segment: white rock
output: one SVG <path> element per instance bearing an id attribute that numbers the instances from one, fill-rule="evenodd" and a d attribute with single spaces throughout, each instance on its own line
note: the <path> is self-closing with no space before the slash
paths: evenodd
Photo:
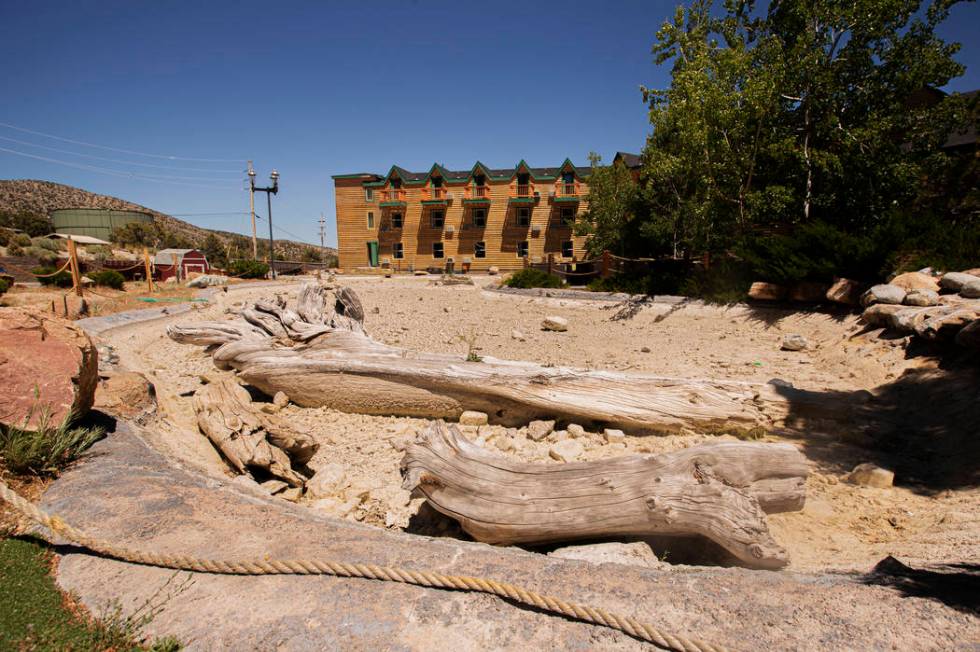
<path id="1" fill-rule="evenodd" d="M 560 558 L 585 561 L 597 564 L 614 563 L 666 570 L 670 568 L 670 564 L 658 559 L 648 544 L 644 542 L 626 543 L 611 542 L 598 544 L 569 546 L 556 549 L 549 553 L 548 556 Z"/>
<path id="2" fill-rule="evenodd" d="M 353 499 L 345 501 L 336 497 L 330 497 L 317 500 L 311 503 L 310 507 L 316 510 L 338 517 L 343 517 L 350 513 L 361 501 L 357 499 Z"/>
<path id="3" fill-rule="evenodd" d="M 887 488 L 893 486 L 894 476 L 894 472 L 877 466 L 871 463 L 863 463 L 855 467 L 847 477 L 848 481 L 853 484 L 869 486 L 879 488 Z"/>
<path id="4" fill-rule="evenodd" d="M 289 405 L 289 398 L 283 391 L 277 391 L 273 398 L 273 404 L 281 409 Z"/>
<path id="5" fill-rule="evenodd" d="M 514 329 L 511 333 L 512 339 L 524 342 L 526 340 L 526 336 L 521 331 Z"/>
<path id="6" fill-rule="evenodd" d="M 864 306 L 868 306 L 875 303 L 892 304 L 901 304 L 905 297 L 906 291 L 900 287 L 894 285 L 884 284 L 879 284 L 873 286 L 862 295 L 860 303 Z"/>
<path id="7" fill-rule="evenodd" d="M 576 438 L 584 436 L 586 432 L 583 426 L 574 423 L 567 426 L 566 430 L 571 437 Z"/>
<path id="8" fill-rule="evenodd" d="M 560 332 L 568 331 L 568 321 L 564 318 L 557 316 L 546 316 L 542 322 L 542 327 L 544 330 Z"/>
<path id="9" fill-rule="evenodd" d="M 963 284 L 959 291 L 960 295 L 967 298 L 980 298 L 980 277 L 977 280 L 969 281 Z"/>
<path id="10" fill-rule="evenodd" d="M 477 411 L 464 411 L 459 418 L 459 422 L 461 425 L 474 426 L 480 426 L 488 424 L 488 416 L 486 413 Z"/>
<path id="11" fill-rule="evenodd" d="M 499 268 L 496 266 L 490 266 L 488 269 L 488 275 L 495 275 L 499 274 Z"/>
<path id="12" fill-rule="evenodd" d="M 193 288 L 200 288 L 223 285 L 228 282 L 228 277 L 223 275 L 219 275 L 205 274 L 192 279 L 186 283 L 186 287 Z"/>
<path id="13" fill-rule="evenodd" d="M 781 350 L 792 351 L 800 351 L 808 348 L 808 342 L 805 337 L 798 334 L 788 334 L 783 337 L 781 345 Z"/>
<path id="14" fill-rule="evenodd" d="M 948 290 L 959 292 L 964 285 L 976 281 L 980 281 L 980 277 L 974 276 L 970 274 L 959 272 L 950 272 L 942 276 L 940 283 L 941 287 Z"/>
<path id="15" fill-rule="evenodd" d="M 554 430 L 555 420 L 537 420 L 529 423 L 527 427 L 527 434 L 529 438 L 535 441 L 540 441 L 549 435 Z"/>
<path id="16" fill-rule="evenodd" d="M 505 452 L 510 451 L 514 449 L 514 443 L 511 437 L 506 435 L 498 437 L 494 440 L 494 443 L 498 449 Z"/>
<path id="17" fill-rule="evenodd" d="M 306 486 L 308 494 L 313 498 L 322 498 L 332 496 L 340 493 L 346 485 L 346 468 L 341 464 L 332 462 L 324 465 L 308 480 Z"/>
<path id="18" fill-rule="evenodd" d="M 607 443 L 621 443 L 625 442 L 625 434 L 622 430 L 607 428 L 604 431 L 604 438 Z"/>
<path id="19" fill-rule="evenodd" d="M 905 305 L 924 307 L 939 305 L 939 296 L 937 292 L 926 289 L 913 289 L 908 292 L 904 300 Z"/>
<path id="20" fill-rule="evenodd" d="M 568 462 L 574 460 L 584 453 L 584 447 L 577 440 L 567 439 L 559 442 L 552 445 L 549 450 L 549 454 L 553 459 L 564 462 Z"/>

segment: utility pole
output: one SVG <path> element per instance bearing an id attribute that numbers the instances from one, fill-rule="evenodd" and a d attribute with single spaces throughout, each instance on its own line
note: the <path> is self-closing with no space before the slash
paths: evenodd
<path id="1" fill-rule="evenodd" d="M 272 185 L 264 188 L 252 185 L 253 191 L 265 192 L 267 196 L 268 217 L 269 227 L 270 263 L 270 277 L 275 280 L 276 274 L 274 266 L 275 262 L 274 249 L 274 243 L 272 219 L 271 204 L 271 195 L 278 193 L 278 184 L 279 174 L 274 168 L 270 175 Z M 254 178 L 254 175 L 250 178 Z"/>
<path id="2" fill-rule="evenodd" d="M 325 219 L 322 211 L 319 221 L 319 227 L 321 243 L 321 263 L 325 263 L 325 244 L 324 240 L 325 236 Z"/>
<path id="3" fill-rule="evenodd" d="M 247 172 L 249 179 L 249 186 L 250 210 L 252 230 L 253 260 L 257 260 L 257 241 L 256 220 L 254 204 L 255 180 L 255 172 L 253 168 L 253 162 L 249 159 Z"/>

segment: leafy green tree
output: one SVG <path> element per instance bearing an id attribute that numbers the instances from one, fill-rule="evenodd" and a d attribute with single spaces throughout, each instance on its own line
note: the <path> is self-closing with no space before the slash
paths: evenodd
<path id="1" fill-rule="evenodd" d="M 589 236 L 586 246 L 590 255 L 599 257 L 606 249 L 622 255 L 635 253 L 632 249 L 627 250 L 627 244 L 634 241 L 624 236 L 627 232 L 636 230 L 638 224 L 636 218 L 638 191 L 631 172 L 623 163 L 617 162 L 610 166 L 601 166 L 601 157 L 594 152 L 589 155 L 592 169 L 589 178 L 589 202 L 587 211 L 581 214 L 575 225 L 575 234 Z"/>
<path id="2" fill-rule="evenodd" d="M 22 230 L 32 237 L 47 235 L 53 232 L 52 224 L 46 215 L 39 214 L 27 211 L 0 211 L 0 227 L 4 227 Z"/>
<path id="3" fill-rule="evenodd" d="M 202 246 L 202 250 L 211 265 L 223 268 L 227 265 L 226 249 L 224 244 L 221 239 L 217 237 L 214 233 L 208 233 Z"/>

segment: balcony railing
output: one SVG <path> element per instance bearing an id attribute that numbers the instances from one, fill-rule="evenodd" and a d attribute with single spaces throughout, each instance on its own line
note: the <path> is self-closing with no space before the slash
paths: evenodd
<path id="1" fill-rule="evenodd" d="M 512 183 L 510 187 L 510 198 L 520 200 L 533 200 L 535 197 L 535 188 L 533 183 Z"/>
<path id="2" fill-rule="evenodd" d="M 380 191 L 381 201 L 384 202 L 397 202 L 404 203 L 406 200 L 406 191 L 403 189 L 385 189 Z"/>
<path id="3" fill-rule="evenodd" d="M 421 201 L 446 201 L 448 198 L 447 188 L 443 187 L 432 187 L 430 188 L 423 188 L 421 192 Z"/>
<path id="4" fill-rule="evenodd" d="M 578 198 L 582 193 L 581 184 L 577 181 L 568 182 L 560 181 L 555 185 L 555 197 L 560 198 Z"/>
<path id="5" fill-rule="evenodd" d="M 472 185 L 474 186 L 467 186 L 465 189 L 464 199 L 469 200 L 483 200 L 490 201 L 490 187 L 485 185 L 481 186 Z"/>

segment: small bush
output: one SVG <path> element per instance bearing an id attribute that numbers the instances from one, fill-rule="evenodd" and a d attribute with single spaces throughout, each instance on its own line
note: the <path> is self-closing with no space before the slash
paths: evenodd
<path id="1" fill-rule="evenodd" d="M 6 247 L 11 241 L 14 235 L 13 231 L 6 228 L 0 227 L 0 246 Z"/>
<path id="2" fill-rule="evenodd" d="M 535 268 L 528 268 L 517 272 L 510 276 L 505 282 L 508 287 L 517 288 L 558 288 L 562 287 L 563 283 L 560 277 Z"/>
<path id="3" fill-rule="evenodd" d="M 38 275 L 37 280 L 43 285 L 52 285 L 58 287 L 65 288 L 72 287 L 73 283 L 71 274 L 64 269 L 56 274 L 54 274 L 58 268 L 47 266 L 33 268 L 32 273 Z"/>
<path id="4" fill-rule="evenodd" d="M 30 236 L 23 233 L 19 233 L 14 235 L 12 242 L 13 242 L 22 247 L 27 247 L 32 244 Z"/>
<path id="5" fill-rule="evenodd" d="M 15 241 L 11 240 L 6 246 L 7 251 L 7 255 L 15 257 L 24 255 L 24 248 Z"/>
<path id="6" fill-rule="evenodd" d="M 122 290 L 124 286 L 125 277 L 117 271 L 111 270 L 103 270 L 86 275 L 94 281 L 96 285 L 110 288 L 118 290 Z"/>
<path id="7" fill-rule="evenodd" d="M 34 246 L 32 246 L 25 248 L 23 255 L 35 258 L 41 263 L 45 265 L 52 265 L 56 263 L 59 257 L 57 253 L 48 249 Z"/>
<path id="8" fill-rule="evenodd" d="M 41 411 L 36 426 L 36 430 L 32 431 L 13 426 L 5 428 L 0 427 L 0 455 L 6 468 L 13 473 L 23 475 L 55 475 L 62 469 L 75 460 L 90 446 L 103 437 L 104 431 L 98 427 L 72 427 L 70 419 L 66 419 L 57 426 L 50 426 L 47 411 Z"/>
<path id="9" fill-rule="evenodd" d="M 0 278 L 0 295 L 2 295 L 9 289 L 11 285 L 8 279 Z"/>
<path id="10" fill-rule="evenodd" d="M 248 279 L 265 278 L 269 272 L 270 268 L 268 264 L 257 261 L 249 260 L 237 260 L 228 265 L 228 271 L 230 276 Z"/>
<path id="11" fill-rule="evenodd" d="M 43 249 L 54 252 L 58 252 L 67 248 L 64 240 L 47 238 L 48 237 L 39 236 L 31 239 L 31 245 Z"/>

